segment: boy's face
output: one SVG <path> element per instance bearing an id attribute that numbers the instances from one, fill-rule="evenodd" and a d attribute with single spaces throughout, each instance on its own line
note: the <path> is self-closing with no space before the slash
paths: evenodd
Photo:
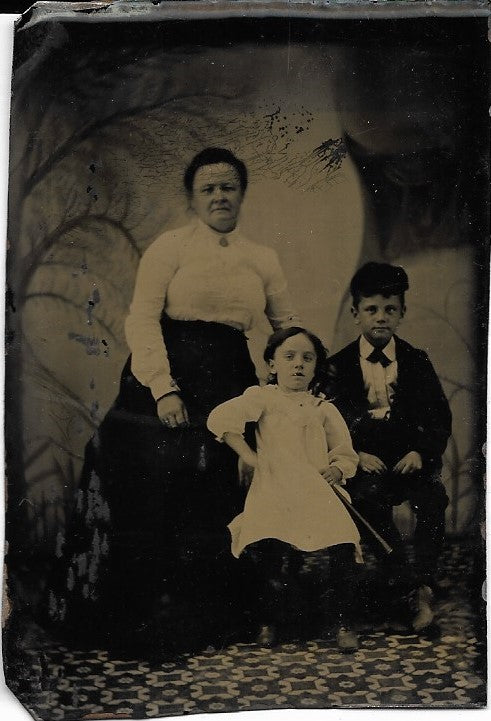
<path id="1" fill-rule="evenodd" d="M 405 312 L 405 306 L 402 305 L 399 295 L 393 295 L 386 297 L 380 294 L 367 297 L 361 297 L 360 302 L 357 308 L 353 306 L 351 310 L 353 316 L 356 324 L 360 326 L 361 334 L 375 347 L 384 347 L 389 341 L 395 332 Z"/>

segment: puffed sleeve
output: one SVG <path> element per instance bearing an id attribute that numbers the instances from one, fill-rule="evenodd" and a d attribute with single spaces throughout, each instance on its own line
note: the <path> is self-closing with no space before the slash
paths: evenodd
<path id="1" fill-rule="evenodd" d="M 263 389 L 257 385 L 249 388 L 240 396 L 227 401 L 214 408 L 209 417 L 207 423 L 207 427 L 215 436 L 217 440 L 221 442 L 225 433 L 243 434 L 247 422 L 257 422 L 263 413 L 265 406 L 265 395 Z"/>
<path id="2" fill-rule="evenodd" d="M 166 233 L 154 242 L 147 250 L 141 259 L 137 274 L 133 298 L 125 325 L 126 338 L 132 354 L 132 371 L 138 380 L 150 389 L 154 398 L 157 399 L 170 392 L 179 390 L 171 376 L 169 362 L 160 324 L 160 318 L 165 306 L 167 288 L 178 267 L 177 245 L 172 233 Z"/>
<path id="3" fill-rule="evenodd" d="M 268 247 L 263 268 L 265 275 L 265 284 L 266 304 L 265 313 L 274 331 L 280 328 L 296 326 L 303 326 L 302 322 L 293 307 L 287 288 L 287 283 L 276 252 L 272 249 Z"/>
<path id="4" fill-rule="evenodd" d="M 352 446 L 350 434 L 346 424 L 340 413 L 334 405 L 326 401 L 322 404 L 322 408 L 324 415 L 324 427 L 328 450 L 328 461 L 330 465 L 336 466 L 343 473 L 343 480 L 353 477 L 356 473 L 358 462 L 358 457 Z"/>

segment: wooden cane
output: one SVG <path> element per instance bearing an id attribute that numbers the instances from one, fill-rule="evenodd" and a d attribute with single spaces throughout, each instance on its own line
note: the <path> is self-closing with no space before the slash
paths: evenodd
<path id="1" fill-rule="evenodd" d="M 368 521 L 364 518 L 335 485 L 331 485 L 336 494 L 346 507 L 371 533 L 374 537 L 381 545 L 387 554 L 392 554 L 393 549 L 375 530 Z"/>

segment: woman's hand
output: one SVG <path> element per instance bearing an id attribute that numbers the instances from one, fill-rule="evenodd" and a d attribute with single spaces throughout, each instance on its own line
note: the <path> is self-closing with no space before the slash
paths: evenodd
<path id="1" fill-rule="evenodd" d="M 340 469 L 336 466 L 329 466 L 329 467 L 321 471 L 321 474 L 324 478 L 330 485 L 339 484 L 342 479 L 342 473 Z"/>
<path id="2" fill-rule="evenodd" d="M 181 398 L 175 391 L 164 396 L 157 401 L 157 413 L 160 420 L 167 428 L 176 428 L 189 425 L 189 419 L 187 410 Z"/>

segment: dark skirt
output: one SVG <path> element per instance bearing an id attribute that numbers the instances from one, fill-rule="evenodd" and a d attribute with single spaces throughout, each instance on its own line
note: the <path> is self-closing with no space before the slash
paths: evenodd
<path id="1" fill-rule="evenodd" d="M 206 420 L 213 407 L 239 394 L 257 381 L 244 333 L 223 324 L 199 321 L 175 321 L 163 316 L 162 327 L 172 372 L 190 416 L 190 427 L 168 430 L 158 419 L 155 402 L 148 388 L 140 383 L 131 372 L 131 357 L 123 368 L 119 395 L 88 445 L 74 511 L 62 544 L 58 544 L 55 578 L 50 585 L 48 602 L 50 618 L 72 641 L 109 646 L 119 637 L 130 653 L 133 647 L 157 643 L 182 652 L 201 643 L 223 642 L 236 624 L 241 583 L 231 553 L 227 525 L 242 508 L 246 491 L 238 485 L 237 456 L 224 444 L 217 442 L 206 427 Z"/>

